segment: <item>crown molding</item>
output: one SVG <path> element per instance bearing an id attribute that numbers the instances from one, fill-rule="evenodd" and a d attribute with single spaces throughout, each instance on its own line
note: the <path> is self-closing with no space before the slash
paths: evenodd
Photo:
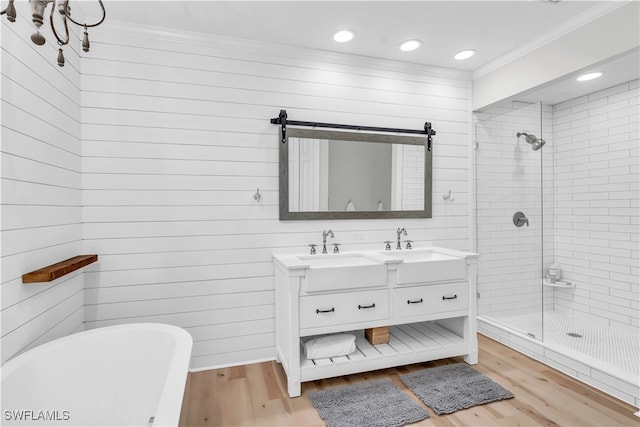
<path id="1" fill-rule="evenodd" d="M 613 0 L 603 2 L 593 7 L 560 25 L 555 27 L 544 34 L 479 68 L 473 71 L 472 76 L 472 80 L 476 80 L 493 72 L 515 61 L 540 48 L 553 42 L 602 17 L 636 0 Z"/>

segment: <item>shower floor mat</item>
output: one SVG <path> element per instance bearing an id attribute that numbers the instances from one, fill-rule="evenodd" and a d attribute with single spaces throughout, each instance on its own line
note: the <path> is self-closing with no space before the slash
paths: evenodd
<path id="1" fill-rule="evenodd" d="M 542 319 L 539 313 L 534 313 L 500 317 L 491 317 L 496 321 L 508 327 L 523 333 L 536 335 L 538 339 L 543 338 L 545 343 L 564 347 L 610 365 L 616 368 L 636 376 L 640 375 L 640 336 L 624 330 L 606 326 L 558 312 L 544 312 L 544 334 L 541 338 L 538 331 L 543 329 Z"/>

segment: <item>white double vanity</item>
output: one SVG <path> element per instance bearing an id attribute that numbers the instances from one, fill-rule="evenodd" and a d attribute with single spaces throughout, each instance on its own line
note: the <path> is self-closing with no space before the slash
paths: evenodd
<path id="1" fill-rule="evenodd" d="M 478 254 L 437 247 L 425 247 L 408 250 L 347 252 L 337 254 L 290 255 L 274 254 L 276 290 L 276 354 L 278 362 L 282 363 L 288 379 L 288 392 L 291 397 L 300 396 L 301 382 L 462 355 L 468 364 L 477 364 L 476 311 L 476 275 Z M 316 336 L 348 331 L 356 336 L 356 350 L 350 355 L 312 360 L 306 358 L 303 351 L 305 341 Z M 389 343 L 373 345 L 364 337 L 364 328 L 390 326 Z"/>

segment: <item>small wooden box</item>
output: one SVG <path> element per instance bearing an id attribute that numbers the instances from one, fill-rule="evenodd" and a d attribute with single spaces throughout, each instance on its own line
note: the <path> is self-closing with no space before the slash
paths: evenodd
<path id="1" fill-rule="evenodd" d="M 387 344 L 389 341 L 389 326 L 380 327 L 372 328 L 365 329 L 365 336 L 368 341 L 373 345 L 382 344 Z"/>

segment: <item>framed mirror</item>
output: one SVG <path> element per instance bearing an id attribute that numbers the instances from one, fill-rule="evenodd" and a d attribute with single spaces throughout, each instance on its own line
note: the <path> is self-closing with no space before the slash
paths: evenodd
<path id="1" fill-rule="evenodd" d="M 327 130 L 294 128 L 288 127 L 285 143 L 279 143 L 279 160 L 280 220 L 372 219 L 393 218 L 430 218 L 432 210 L 432 152 L 426 149 L 426 137 L 403 136 L 392 134 L 332 131 Z"/>

